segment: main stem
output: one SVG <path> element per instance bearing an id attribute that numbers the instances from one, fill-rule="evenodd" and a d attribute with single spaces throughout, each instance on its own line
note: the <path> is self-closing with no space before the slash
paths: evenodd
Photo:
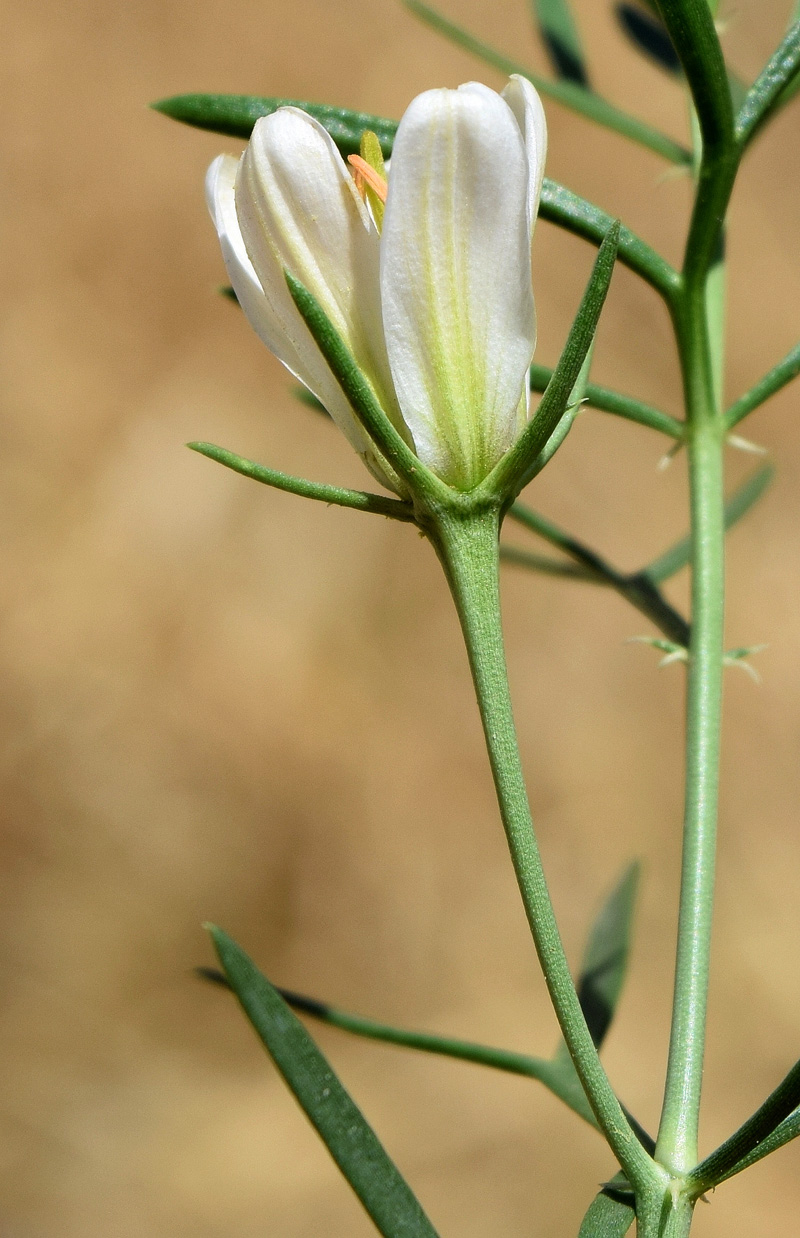
<path id="1" fill-rule="evenodd" d="M 715 388 L 704 286 L 701 280 L 696 287 L 686 286 L 682 312 L 677 321 L 679 348 L 683 366 L 687 416 L 687 438 L 692 529 L 692 603 L 686 714 L 686 780 L 682 874 L 672 1023 L 664 1105 L 655 1157 L 673 1173 L 685 1173 L 696 1164 L 698 1130 L 705 1038 L 717 827 L 724 627 L 724 525 L 723 470 L 724 427 Z"/>
<path id="2" fill-rule="evenodd" d="M 445 568 L 460 619 L 472 673 L 501 814 L 521 895 L 554 1009 L 577 1072 L 600 1127 L 638 1195 L 664 1188 L 665 1175 L 657 1168 L 630 1128 L 598 1057 L 579 1002 L 558 929 L 533 828 L 519 752 L 509 689 L 501 622 L 499 588 L 499 511 L 494 508 L 459 515 L 448 513 L 437 518 L 431 536 Z"/>

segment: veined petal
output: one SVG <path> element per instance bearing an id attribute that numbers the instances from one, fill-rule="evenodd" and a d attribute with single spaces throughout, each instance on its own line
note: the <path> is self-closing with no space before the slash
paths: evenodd
<path id="1" fill-rule="evenodd" d="M 251 325 L 268 348 L 324 405 L 357 452 L 362 455 L 368 451 L 369 441 L 296 308 L 283 278 L 271 280 L 266 293 L 247 254 L 238 221 L 235 200 L 235 184 L 239 160 L 223 154 L 210 165 L 206 179 L 206 191 L 209 210 L 217 230 L 227 271 L 238 300 Z"/>
<path id="2" fill-rule="evenodd" d="M 290 271 L 314 295 L 349 348 L 357 364 L 373 386 L 377 398 L 398 429 L 402 428 L 391 379 L 380 316 L 379 236 L 349 172 L 330 135 L 316 120 L 297 108 L 286 107 L 258 121 L 241 162 L 236 183 L 236 210 L 245 246 L 267 297 L 285 293 L 284 268 Z"/>
<path id="3" fill-rule="evenodd" d="M 539 94 L 530 82 L 520 75 L 513 75 L 501 95 L 513 112 L 521 131 L 526 147 L 529 171 L 529 227 L 532 236 L 538 212 L 547 150 L 547 133 L 546 118 Z"/>
<path id="4" fill-rule="evenodd" d="M 381 241 L 381 285 L 385 336 L 397 397 L 420 459 L 447 482 L 467 490 L 483 479 L 515 439 L 520 426 L 519 411 L 535 341 L 535 317 L 531 283 L 528 154 L 519 124 L 507 102 L 486 87 L 428 91 L 413 101 L 400 123 L 394 145 L 387 206 Z"/>

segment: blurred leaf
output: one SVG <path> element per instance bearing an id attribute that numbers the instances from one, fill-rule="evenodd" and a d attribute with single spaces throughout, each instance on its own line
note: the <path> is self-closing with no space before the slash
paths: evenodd
<path id="1" fill-rule="evenodd" d="M 635 1211 L 632 1203 L 627 1199 L 609 1194 L 604 1190 L 596 1196 L 582 1222 L 578 1238 L 624 1238 L 635 1220 Z"/>
<path id="2" fill-rule="evenodd" d="M 248 139 L 257 120 L 284 106 L 297 107 L 313 116 L 326 128 L 344 155 L 359 153 L 361 137 L 366 129 L 376 133 L 385 156 L 390 152 L 397 126 L 396 122 L 372 115 L 330 105 L 282 98 L 219 94 L 185 94 L 158 101 L 151 105 L 154 109 L 171 118 L 191 126 L 238 138 Z"/>
<path id="3" fill-rule="evenodd" d="M 540 93 L 595 122 L 636 142 L 674 163 L 682 165 L 691 163 L 691 155 L 683 146 L 646 123 L 618 108 L 607 100 L 584 86 L 569 80 L 552 81 L 534 73 L 476 37 L 421 0 L 403 0 L 407 8 L 450 41 L 506 74 L 520 74 L 528 79 Z"/>
<path id="4" fill-rule="evenodd" d="M 600 1050 L 613 1018 L 624 981 L 629 956 L 632 920 L 640 872 L 639 862 L 633 862 L 625 870 L 604 904 L 591 929 L 582 961 L 577 983 L 578 996 L 595 1046 Z M 562 1056 L 568 1052 L 562 1041 L 558 1051 Z"/>
<path id="5" fill-rule="evenodd" d="M 726 529 L 730 529 L 749 511 L 765 492 L 774 477 L 774 468 L 770 465 L 766 465 L 746 479 L 726 502 L 724 516 Z M 691 540 L 687 535 L 645 568 L 638 576 L 646 579 L 653 584 L 660 584 L 678 572 L 691 561 Z"/>
<path id="6" fill-rule="evenodd" d="M 385 1238 L 436 1238 L 436 1233 L 411 1190 L 300 1021 L 240 947 L 220 929 L 212 926 L 210 931 L 222 967 L 247 1016 L 288 1085 L 378 1229 Z"/>
<path id="7" fill-rule="evenodd" d="M 682 77 L 682 67 L 667 30 L 658 16 L 630 3 L 620 3 L 616 5 L 617 18 L 624 33 L 643 55 L 671 74 Z"/>
<path id="8" fill-rule="evenodd" d="M 533 13 L 553 67 L 558 77 L 585 87 L 589 86 L 588 74 L 578 29 L 567 0 L 532 0 Z"/>

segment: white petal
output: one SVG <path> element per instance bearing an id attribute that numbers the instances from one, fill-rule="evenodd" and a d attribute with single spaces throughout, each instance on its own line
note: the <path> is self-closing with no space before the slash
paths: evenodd
<path id="1" fill-rule="evenodd" d="M 385 333 L 397 396 L 421 460 L 452 484 L 468 489 L 484 477 L 511 444 L 519 431 L 519 408 L 536 336 L 530 262 L 528 158 L 518 122 L 508 105 L 493 91 L 472 86 L 456 91 L 430 90 L 413 101 L 400 123 L 393 150 L 392 170 L 381 244 L 381 282 Z"/>
<path id="2" fill-rule="evenodd" d="M 539 94 L 527 79 L 519 75 L 513 75 L 502 94 L 517 119 L 527 150 L 529 169 L 529 219 L 531 236 L 536 222 L 547 151 L 547 133 L 546 118 Z"/>
<path id="3" fill-rule="evenodd" d="M 258 121 L 240 165 L 236 183 L 236 209 L 244 243 L 267 297 L 285 292 L 284 267 L 311 291 L 347 344 L 356 361 L 371 382 L 378 399 L 395 423 L 401 425 L 386 355 L 380 311 L 379 237 L 347 168 L 328 132 L 313 118 L 296 108 L 286 107 Z"/>

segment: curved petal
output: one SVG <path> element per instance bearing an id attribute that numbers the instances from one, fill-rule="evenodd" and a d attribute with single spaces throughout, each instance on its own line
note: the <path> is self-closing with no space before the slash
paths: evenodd
<path id="1" fill-rule="evenodd" d="M 488 88 L 471 86 L 457 91 L 433 90 L 415 98 L 400 123 L 394 145 L 388 198 L 381 242 L 381 284 L 385 333 L 396 393 L 420 458 L 443 479 L 466 490 L 483 479 L 519 433 L 521 400 L 536 338 L 530 262 L 528 158 L 519 125 L 506 101 Z"/>
<path id="2" fill-rule="evenodd" d="M 208 206 L 218 234 L 227 271 L 238 300 L 251 325 L 269 349 L 323 404 L 356 451 L 363 455 L 369 446 L 368 438 L 358 422 L 338 384 L 331 373 L 293 302 L 282 277 L 268 286 L 269 296 L 265 293 L 245 248 L 238 221 L 235 200 L 235 184 L 239 160 L 222 154 L 210 166 L 205 180 Z"/>
<path id="3" fill-rule="evenodd" d="M 240 165 L 236 183 L 236 208 L 243 241 L 267 298 L 285 294 L 284 268 L 289 270 L 312 292 L 348 346 L 357 364 L 372 384 L 379 401 L 398 427 L 402 424 L 393 392 L 380 315 L 379 236 L 352 178 L 330 135 L 316 120 L 297 108 L 285 107 L 258 121 Z"/>
<path id="4" fill-rule="evenodd" d="M 501 95 L 513 112 L 525 142 L 529 169 L 529 225 L 532 237 L 538 211 L 547 150 L 547 130 L 546 119 L 540 96 L 529 80 L 519 75 L 513 75 Z"/>

